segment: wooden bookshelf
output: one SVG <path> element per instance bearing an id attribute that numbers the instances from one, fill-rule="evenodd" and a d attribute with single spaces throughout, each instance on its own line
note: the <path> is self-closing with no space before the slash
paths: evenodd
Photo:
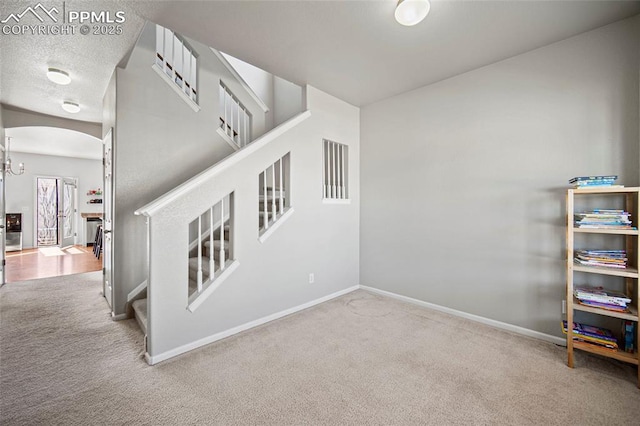
<path id="1" fill-rule="evenodd" d="M 574 233 L 585 233 L 602 234 L 625 235 L 639 235 L 640 233 L 637 229 L 613 229 L 591 228 L 578 228 L 574 227 Z"/>
<path id="2" fill-rule="evenodd" d="M 629 267 L 624 269 L 601 267 L 579 265 L 574 263 L 573 270 L 579 272 L 591 273 L 598 274 L 632 278 L 638 279 L 638 268 Z"/>
<path id="3" fill-rule="evenodd" d="M 574 311 L 586 312 L 591 315 L 596 315 L 618 319 L 622 321 L 634 321 L 636 325 L 635 353 L 629 353 L 622 350 L 614 351 L 591 344 L 573 340 L 573 334 L 568 329 L 567 336 L 567 362 L 569 367 L 574 367 L 574 349 L 584 351 L 602 356 L 637 365 L 639 357 L 638 350 L 640 342 L 638 330 L 640 324 L 639 320 L 638 305 L 640 299 L 639 276 L 638 268 L 640 264 L 640 232 L 636 229 L 578 228 L 574 227 L 575 197 L 582 197 L 597 196 L 606 201 L 608 196 L 613 201 L 622 201 L 626 211 L 630 213 L 631 220 L 634 227 L 640 227 L 640 188 L 636 187 L 620 188 L 611 188 L 602 187 L 585 189 L 568 189 L 566 201 L 567 213 L 567 233 L 566 244 L 567 248 L 566 319 L 570 329 L 574 321 Z M 625 293 L 632 301 L 628 313 L 608 310 L 580 304 L 574 296 L 574 276 L 577 273 L 597 274 L 612 276 L 624 280 Z M 602 267 L 585 266 L 574 262 L 575 234 L 590 234 L 617 235 L 623 237 L 628 260 L 628 267 L 623 269 Z M 638 377 L 638 387 L 640 387 L 640 367 Z M 614 249 L 607 247 L 601 247 L 601 249 Z M 614 242 L 620 243 L 619 239 Z"/>

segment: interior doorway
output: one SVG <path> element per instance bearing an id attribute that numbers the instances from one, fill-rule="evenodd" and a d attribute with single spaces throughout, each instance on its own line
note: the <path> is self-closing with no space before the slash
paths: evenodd
<path id="1" fill-rule="evenodd" d="M 12 215 L 21 216 L 21 234 L 23 244 L 18 247 L 11 246 L 2 251 L 5 260 L 4 281 L 10 283 L 34 279 L 102 270 L 102 256 L 95 256 L 92 245 L 96 231 L 89 232 L 87 218 L 101 218 L 103 214 L 101 199 L 103 183 L 102 140 L 87 134 L 68 129 L 40 126 L 6 128 L 6 136 L 11 138 L 11 156 L 14 163 L 25 163 L 20 173 L 14 173 L 3 179 L 6 217 L 0 223 L 4 223 Z"/>

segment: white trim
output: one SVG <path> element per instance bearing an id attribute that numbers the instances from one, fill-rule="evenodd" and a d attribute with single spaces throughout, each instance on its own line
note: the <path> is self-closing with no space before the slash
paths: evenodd
<path id="1" fill-rule="evenodd" d="M 283 214 L 279 217 L 271 224 L 270 224 L 268 229 L 264 230 L 258 239 L 263 244 L 275 231 L 277 229 L 292 215 L 294 211 L 293 207 L 290 207 L 285 210 Z"/>
<path id="2" fill-rule="evenodd" d="M 198 104 L 196 103 L 181 90 L 176 83 L 172 81 L 170 77 L 155 63 L 152 66 L 152 68 L 164 81 L 168 83 L 171 88 L 196 112 L 199 112 L 201 108 L 200 108 Z"/>
<path id="3" fill-rule="evenodd" d="M 264 102 L 253 90 L 240 75 L 236 70 L 218 50 L 210 48 L 220 61 L 229 71 L 235 79 L 236 79 L 263 111 L 265 113 L 269 113 L 269 108 Z"/>
<path id="4" fill-rule="evenodd" d="M 146 279 L 142 282 L 128 294 L 127 299 L 127 303 L 129 303 L 145 289 L 147 288 L 147 281 Z"/>
<path id="5" fill-rule="evenodd" d="M 217 275 L 213 281 L 207 284 L 203 285 L 203 290 L 198 294 L 194 294 L 195 298 L 189 301 L 189 304 L 186 309 L 193 313 L 208 297 L 212 295 L 219 286 L 237 269 L 239 265 L 239 261 L 233 260 L 229 265 L 225 265 L 225 269 L 221 274 Z"/>
<path id="6" fill-rule="evenodd" d="M 295 313 L 357 290 L 360 287 L 356 285 L 305 303 L 244 324 L 198 340 L 160 354 L 155 356 L 145 353 L 145 358 L 150 365 L 153 365 L 160 362 L 187 352 L 247 330 Z"/>
<path id="7" fill-rule="evenodd" d="M 322 202 L 324 203 L 322 204 L 341 204 L 346 205 L 351 204 L 351 200 L 349 199 L 337 199 L 327 198 L 323 198 Z"/>
<path id="8" fill-rule="evenodd" d="M 367 286 L 359 285 L 360 289 L 416 305 L 435 310 L 481 323 L 487 325 L 544 341 L 559 345 L 566 346 L 566 339 L 539 332 L 537 331 L 514 325 L 461 311 L 424 301 Z"/>
<path id="9" fill-rule="evenodd" d="M 129 318 L 127 314 L 125 313 L 121 314 L 117 314 L 117 316 L 113 311 L 112 314 L 111 312 L 112 320 L 116 321 L 125 320 Z"/>
<path id="10" fill-rule="evenodd" d="M 240 148 L 219 126 L 216 130 L 219 135 L 237 152 Z"/>
<path id="11" fill-rule="evenodd" d="M 233 166 L 284 133 L 307 119 L 311 116 L 311 112 L 308 110 L 297 115 L 268 132 L 249 144 L 182 184 L 148 204 L 135 211 L 134 215 L 142 215 L 151 217 L 186 193 L 190 192 L 221 172 Z"/>

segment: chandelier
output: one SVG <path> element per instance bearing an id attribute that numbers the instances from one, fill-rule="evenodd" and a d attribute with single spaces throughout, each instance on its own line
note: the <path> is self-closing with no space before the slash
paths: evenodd
<path id="1" fill-rule="evenodd" d="M 4 170 L 7 175 L 22 175 L 24 172 L 24 163 L 19 163 L 18 168 L 19 168 L 18 172 L 12 171 L 12 161 L 10 157 L 10 145 L 11 137 L 7 137 L 5 155 Z"/>

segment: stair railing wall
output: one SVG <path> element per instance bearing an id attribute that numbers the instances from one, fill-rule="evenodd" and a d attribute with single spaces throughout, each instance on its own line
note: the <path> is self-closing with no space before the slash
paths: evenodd
<path id="1" fill-rule="evenodd" d="M 229 295 L 244 291 L 237 288 L 240 277 L 253 273 L 248 270 L 257 266 L 253 263 L 242 269 L 243 255 L 254 259 L 261 248 L 256 227 L 259 200 L 255 196 L 262 190 L 256 180 L 261 173 L 270 170 L 268 178 L 276 196 L 269 200 L 269 208 L 280 220 L 268 229 L 272 236 L 284 222 L 279 208 L 290 216 L 293 209 L 289 207 L 289 152 L 298 140 L 283 134 L 309 118 L 311 114 L 307 111 L 298 115 L 230 156 L 150 203 L 137 210 L 135 214 L 147 217 L 148 296 L 147 327 L 147 360 L 152 364 L 201 345 L 201 339 L 233 326 L 223 317 L 211 323 Z M 237 315 L 250 317 L 252 313 L 244 312 Z M 265 154 L 269 166 L 265 169 Z"/>

